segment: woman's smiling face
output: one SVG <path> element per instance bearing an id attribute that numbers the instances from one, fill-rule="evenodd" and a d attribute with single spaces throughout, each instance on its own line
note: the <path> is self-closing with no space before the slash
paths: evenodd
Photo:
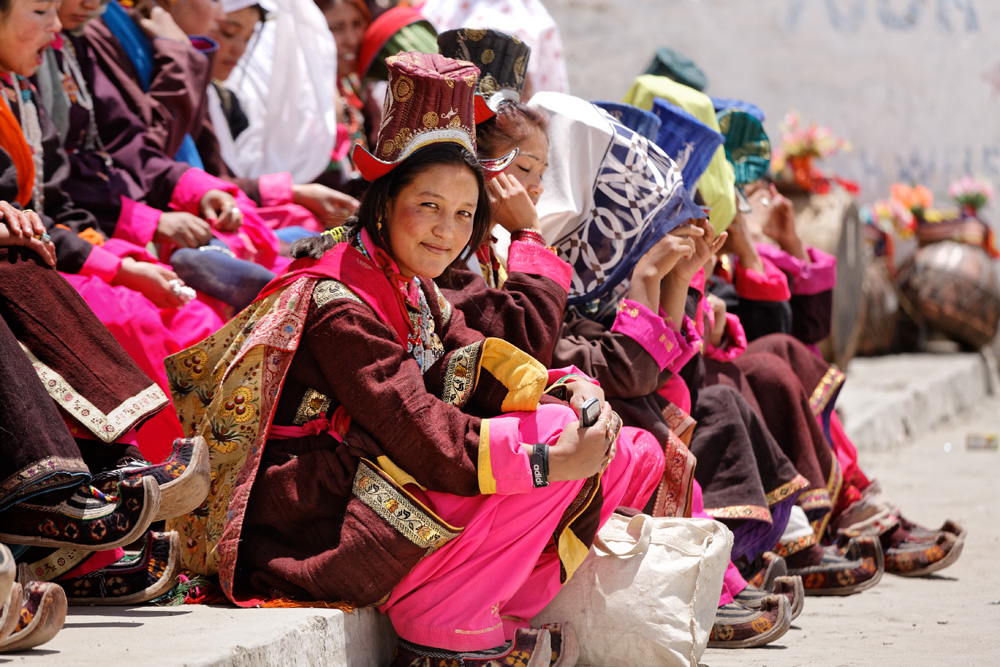
<path id="1" fill-rule="evenodd" d="M 12 0 L 10 9 L 6 13 L 0 14 L 0 73 L 13 73 L 27 77 L 32 76 L 42 62 L 44 51 L 55 39 L 61 27 L 58 15 L 59 4 L 57 0 Z"/>
<path id="2" fill-rule="evenodd" d="M 387 212 L 390 253 L 396 262 L 401 275 L 409 279 L 415 275 L 433 279 L 439 277 L 454 262 L 469 243 L 473 230 L 473 224 L 479 196 L 479 186 L 475 174 L 465 165 L 439 164 L 427 168 L 404 187 L 390 204 Z"/>

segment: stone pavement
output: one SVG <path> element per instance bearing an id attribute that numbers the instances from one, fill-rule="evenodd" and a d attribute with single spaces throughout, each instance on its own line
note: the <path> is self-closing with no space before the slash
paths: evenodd
<path id="1" fill-rule="evenodd" d="M 746 650 L 708 650 L 702 660 L 704 667 L 738 665 L 883 665 L 1000 664 L 1000 584 L 994 572 L 1000 540 L 1000 452 L 967 451 L 964 444 L 967 431 L 1000 431 L 1000 396 L 988 396 L 991 378 L 983 357 L 973 354 L 924 354 L 856 360 L 848 369 L 848 380 L 839 400 L 846 428 L 858 445 L 865 470 L 881 480 L 888 495 L 901 505 L 910 518 L 933 526 L 950 517 L 965 524 L 971 532 L 959 563 L 937 575 L 917 580 L 886 576 L 876 588 L 851 598 L 807 598 L 805 610 L 788 634 L 771 647 Z M 387 620 L 369 609 L 353 614 L 317 609 L 237 609 L 225 607 L 184 606 L 180 607 L 72 607 L 63 631 L 50 643 L 23 654 L 0 654 L 0 665 L 55 666 L 109 664 L 254 666 L 275 664 L 375 667 L 388 664 L 395 641 Z"/>

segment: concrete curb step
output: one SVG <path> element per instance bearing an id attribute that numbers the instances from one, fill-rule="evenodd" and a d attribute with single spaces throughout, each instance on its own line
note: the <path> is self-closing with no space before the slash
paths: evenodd
<path id="1" fill-rule="evenodd" d="M 996 366 L 990 350 L 983 353 L 909 354 L 854 359 L 847 368 L 847 380 L 837 400 L 837 409 L 846 430 L 859 452 L 884 450 L 901 446 L 911 438 L 960 414 L 970 410 L 992 392 L 996 381 Z"/>
<path id="2" fill-rule="evenodd" d="M 106 664 L 132 664 L 154 667 L 196 666 L 203 667 L 262 667 L 266 665 L 294 666 L 383 667 L 390 663 L 396 639 L 388 619 L 369 607 L 347 615 L 339 610 L 317 609 L 241 609 L 217 606 L 186 605 L 178 607 L 71 607 L 63 629 L 52 641 L 32 651 L 16 654 L 0 654 L 0 663 L 52 667 Z"/>

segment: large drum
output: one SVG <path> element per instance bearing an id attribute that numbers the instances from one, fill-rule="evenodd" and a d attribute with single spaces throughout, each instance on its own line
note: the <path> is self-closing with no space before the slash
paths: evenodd
<path id="1" fill-rule="evenodd" d="M 927 323 L 954 339 L 977 349 L 986 345 L 996 336 L 1000 322 L 1000 286 L 994 262 L 982 248 L 954 241 L 942 241 L 922 247 L 900 270 L 897 278 L 901 291 Z"/>
<path id="2" fill-rule="evenodd" d="M 889 276 L 887 267 L 882 259 L 876 259 L 865 266 L 862 287 L 861 327 L 856 352 L 860 356 L 868 356 L 888 353 L 894 348 L 900 306 L 893 283 Z"/>
<path id="3" fill-rule="evenodd" d="M 797 231 L 803 242 L 835 256 L 837 260 L 837 280 L 833 295 L 832 333 L 821 346 L 826 358 L 844 368 L 856 352 L 862 325 L 860 317 L 862 300 L 865 257 L 863 250 L 862 227 L 856 202 L 846 190 L 835 185 L 828 194 L 803 194 L 782 190 L 794 204 Z"/>

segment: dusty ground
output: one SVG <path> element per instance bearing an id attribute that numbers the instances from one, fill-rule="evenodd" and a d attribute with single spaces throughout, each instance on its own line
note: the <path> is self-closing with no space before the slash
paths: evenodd
<path id="1" fill-rule="evenodd" d="M 855 666 L 1000 665 L 1000 579 L 997 568 L 1000 551 L 1000 452 L 968 451 L 965 447 L 965 435 L 971 431 L 1000 431 L 1000 397 L 990 397 L 974 413 L 921 436 L 893 451 L 861 454 L 861 462 L 867 473 L 879 478 L 889 497 L 899 504 L 907 516 L 926 525 L 938 525 L 948 517 L 966 525 L 970 533 L 960 560 L 952 567 L 925 578 L 909 579 L 886 575 L 876 588 L 847 598 L 807 598 L 804 611 L 784 637 L 766 648 L 738 650 L 708 649 L 701 662 L 704 667 L 750 666 L 847 665 Z"/>

